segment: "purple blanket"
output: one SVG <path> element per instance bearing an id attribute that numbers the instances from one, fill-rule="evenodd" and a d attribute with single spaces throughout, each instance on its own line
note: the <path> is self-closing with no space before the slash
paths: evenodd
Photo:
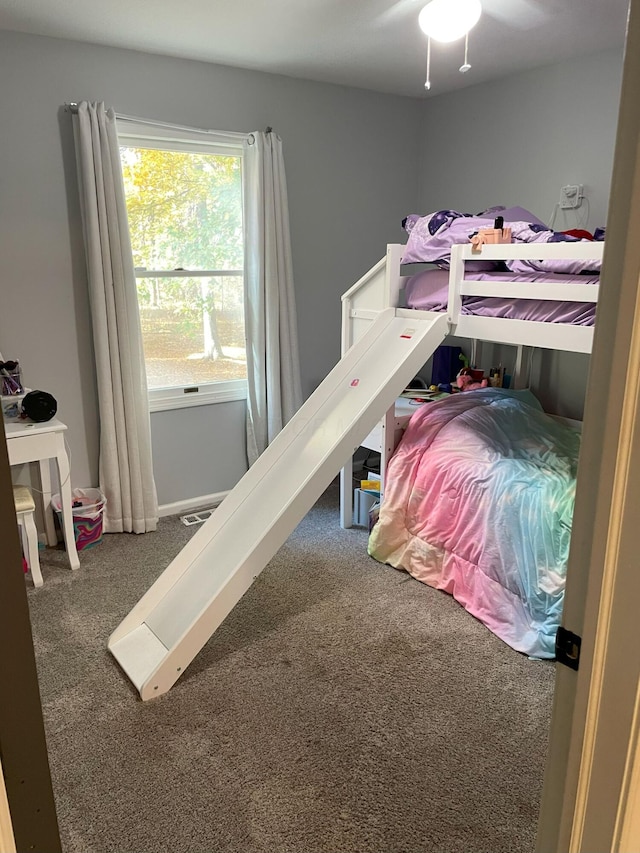
<path id="1" fill-rule="evenodd" d="M 464 296 L 462 300 L 462 314 L 588 326 L 594 325 L 596 308 L 595 303 L 568 302 L 546 300 Z M 410 277 L 406 281 L 404 294 L 407 307 L 427 311 L 446 311 L 448 306 L 448 284 L 449 274 L 446 270 L 432 269 Z M 560 284 L 598 284 L 599 276 L 575 276 L 545 273 L 507 273 L 495 272 L 477 272 L 466 275 L 467 280 L 523 282 L 554 282 Z"/>
<path id="2" fill-rule="evenodd" d="M 522 215 L 528 213 L 520 208 L 506 209 L 492 208 L 490 212 L 475 216 L 451 210 L 442 210 L 423 216 L 412 214 L 405 219 L 404 226 L 409 235 L 402 263 L 431 262 L 447 269 L 450 260 L 451 246 L 458 244 L 468 244 L 472 235 L 480 229 L 493 227 L 496 214 L 500 213 L 511 229 L 514 242 L 535 243 L 579 242 L 576 237 L 560 232 L 553 232 L 529 214 L 529 221 L 510 219 L 510 215 Z M 550 260 L 510 260 L 505 262 L 510 271 L 522 273 L 534 271 L 544 271 L 557 273 L 580 274 L 586 272 L 599 272 L 601 263 L 599 259 L 579 260 L 554 259 Z M 495 268 L 495 264 L 480 261 L 481 269 Z M 604 231 L 600 229 L 597 235 L 603 239 Z"/>

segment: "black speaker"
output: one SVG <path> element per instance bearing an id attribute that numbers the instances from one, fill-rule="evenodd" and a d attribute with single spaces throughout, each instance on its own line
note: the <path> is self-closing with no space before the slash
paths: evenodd
<path id="1" fill-rule="evenodd" d="M 25 415 L 35 422 L 45 422 L 51 420 L 55 415 L 57 411 L 57 402 L 53 396 L 47 392 L 35 390 L 26 394 L 22 401 L 22 410 Z"/>

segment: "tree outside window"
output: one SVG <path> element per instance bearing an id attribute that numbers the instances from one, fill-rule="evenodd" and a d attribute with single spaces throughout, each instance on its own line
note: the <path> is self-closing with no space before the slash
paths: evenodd
<path id="1" fill-rule="evenodd" d="M 242 158 L 240 153 L 208 152 L 157 147 L 122 145 L 121 155 L 129 225 L 137 283 L 148 384 L 150 389 L 173 388 L 246 379 L 243 290 Z"/>

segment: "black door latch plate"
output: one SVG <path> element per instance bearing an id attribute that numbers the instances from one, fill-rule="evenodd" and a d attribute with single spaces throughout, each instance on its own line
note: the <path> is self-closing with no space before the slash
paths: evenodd
<path id="1" fill-rule="evenodd" d="M 578 670 L 579 665 L 581 642 L 581 637 L 573 633 L 562 627 L 559 627 L 556 635 L 555 646 L 556 657 L 557 661 L 574 670 Z"/>

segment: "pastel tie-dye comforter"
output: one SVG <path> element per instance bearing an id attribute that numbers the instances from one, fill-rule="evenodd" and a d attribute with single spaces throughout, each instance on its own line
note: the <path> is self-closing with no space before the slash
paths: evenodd
<path id="1" fill-rule="evenodd" d="M 554 658 L 554 637 L 561 618 L 575 491 L 575 482 L 580 438 L 578 433 L 547 416 L 531 393 L 489 388 L 462 393 L 422 406 L 415 412 L 391 461 L 381 514 L 369 538 L 369 553 L 378 560 L 403 569 L 422 582 L 449 593 L 500 638 L 520 652 L 540 658 Z"/>

